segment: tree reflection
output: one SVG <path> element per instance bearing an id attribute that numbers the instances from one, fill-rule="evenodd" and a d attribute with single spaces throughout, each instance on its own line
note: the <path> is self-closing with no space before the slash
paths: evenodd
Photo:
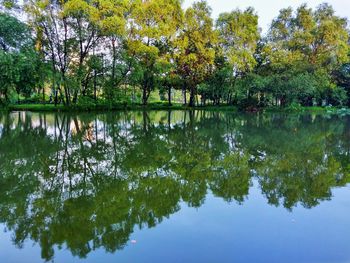
<path id="1" fill-rule="evenodd" d="M 180 210 L 181 201 L 192 207 L 200 207 L 205 201 L 206 195 L 210 192 L 228 202 L 244 203 L 254 182 L 258 182 L 262 192 L 270 204 L 291 209 L 299 204 L 307 208 L 311 208 L 332 197 L 332 188 L 346 185 L 349 181 L 350 160 L 350 119 L 345 118 L 304 115 L 238 115 L 227 113 L 192 111 L 180 112 L 136 112 L 105 114 L 84 114 L 80 115 L 19 113 L 0 115 L 0 219 L 14 235 L 14 243 L 21 248 L 27 238 L 39 243 L 45 260 L 54 258 L 54 247 L 67 247 L 75 256 L 85 257 L 92 251 L 101 247 L 110 253 L 124 248 L 135 227 L 154 227 L 166 218 Z"/>

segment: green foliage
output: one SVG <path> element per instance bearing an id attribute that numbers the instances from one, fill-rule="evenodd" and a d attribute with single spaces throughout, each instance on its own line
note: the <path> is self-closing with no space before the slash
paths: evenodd
<path id="1" fill-rule="evenodd" d="M 84 97 L 80 97 L 77 102 L 78 109 L 79 108 L 86 110 L 95 108 L 96 104 L 96 101 L 92 98 L 85 96 Z"/>
<path id="2" fill-rule="evenodd" d="M 300 103 L 294 102 L 292 102 L 286 109 L 287 113 L 288 111 L 293 112 L 302 112 L 303 110 L 303 108 Z"/>
<path id="3" fill-rule="evenodd" d="M 197 85 L 203 82 L 211 72 L 212 68 L 214 64 L 215 54 L 214 46 L 217 42 L 217 35 L 213 28 L 213 21 L 211 17 L 211 9 L 205 1 L 194 2 L 193 6 L 187 9 L 184 16 L 184 23 L 183 28 L 179 37 L 177 40 L 177 44 L 179 51 L 176 55 L 177 70 L 179 74 L 184 80 L 187 87 L 190 91 L 190 100 L 189 105 L 194 107 L 195 101 L 195 96 L 197 92 Z"/>
<path id="4" fill-rule="evenodd" d="M 24 100 L 39 93 L 44 103 L 47 96 L 52 103 L 70 106 L 91 98 L 104 101 L 111 106 L 120 103 L 141 103 L 145 105 L 150 101 L 160 100 L 158 94 L 171 105 L 174 91 L 182 92 L 183 103 L 192 106 L 225 104 L 257 108 L 272 106 L 286 107 L 294 103 L 306 106 L 337 105 L 350 105 L 349 33 L 346 19 L 337 16 L 330 5 L 323 4 L 312 10 L 305 3 L 295 10 L 291 8 L 283 9 L 273 21 L 267 35 L 261 36 L 258 24 L 258 16 L 253 8 L 222 13 L 214 22 L 211 16 L 211 8 L 205 0 L 198 1 L 184 11 L 181 0 L 81 0 L 53 1 L 35 0 L 24 2 L 23 8 L 16 11 L 25 17 L 25 23 L 5 12 L 0 14 L 0 101 L 4 103 L 13 102 L 13 94 L 17 93 L 17 98 Z M 17 1 L 5 1 L 15 5 Z"/>
<path id="5" fill-rule="evenodd" d="M 0 13 L 0 100 L 3 103 L 8 103 L 14 90 L 17 94 L 18 100 L 21 95 L 28 97 L 31 95 L 35 86 L 38 82 L 38 76 L 39 66 L 41 62 L 36 52 L 35 52 L 30 30 L 28 26 L 15 18 L 6 14 Z"/>
<path id="6" fill-rule="evenodd" d="M 228 62 L 233 69 L 234 75 L 240 75 L 253 70 L 257 62 L 254 57 L 255 50 L 256 50 L 258 41 L 260 38 L 258 24 L 258 18 L 253 8 L 249 8 L 242 12 L 242 11 L 238 9 L 229 13 L 221 13 L 216 23 L 216 27 L 219 33 L 220 42 L 220 46 L 223 50 Z"/>
<path id="7" fill-rule="evenodd" d="M 157 76 L 160 72 L 161 65 L 166 59 L 167 54 L 166 50 L 162 50 L 162 46 L 167 44 L 174 36 L 182 20 L 182 15 L 181 2 L 177 0 L 153 0 L 147 1 L 135 0 L 131 2 L 131 16 L 132 22 L 129 29 L 129 37 L 126 41 L 126 45 L 129 56 L 133 56 L 139 65 L 133 73 L 135 79 L 136 77 L 142 89 L 143 94 L 142 96 L 143 104 L 147 104 L 148 99 L 152 90 L 157 86 Z"/>
<path id="8" fill-rule="evenodd" d="M 13 51 L 17 51 L 29 47 L 33 43 L 32 40 L 29 28 L 25 23 L 21 22 L 16 18 L 8 14 L 0 12 L 0 49 L 5 52 Z"/>
<path id="9" fill-rule="evenodd" d="M 334 72 L 333 77 L 336 85 L 341 88 L 346 92 L 346 105 L 350 105 L 350 63 L 344 63 L 340 68 L 335 71 Z"/>

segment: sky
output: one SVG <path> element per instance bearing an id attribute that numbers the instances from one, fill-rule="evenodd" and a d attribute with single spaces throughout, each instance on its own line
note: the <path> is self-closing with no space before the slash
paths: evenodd
<path id="1" fill-rule="evenodd" d="M 262 29 L 263 34 L 264 32 L 265 34 L 273 18 L 275 18 L 278 14 L 280 9 L 285 8 L 290 6 L 295 9 L 303 3 L 307 3 L 309 7 L 315 8 L 322 3 L 326 2 L 332 5 L 335 10 L 337 15 L 344 17 L 350 18 L 350 0 L 283 0 L 207 0 L 213 11 L 212 17 L 217 18 L 220 13 L 224 12 L 228 12 L 237 8 L 244 9 L 250 6 L 254 7 L 257 12 L 259 16 L 259 25 Z M 184 0 L 184 6 L 185 8 L 189 7 L 196 0 Z"/>

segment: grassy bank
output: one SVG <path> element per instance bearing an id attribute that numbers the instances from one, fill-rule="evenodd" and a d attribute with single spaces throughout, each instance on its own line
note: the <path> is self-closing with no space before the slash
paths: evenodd
<path id="1" fill-rule="evenodd" d="M 287 107 L 283 108 L 279 107 L 269 107 L 262 110 L 265 112 L 271 112 L 292 113 L 310 113 L 329 114 L 346 115 L 350 115 L 350 108 L 344 107 L 328 107 L 330 106 L 323 107 L 317 106 L 307 107 L 303 107 L 299 106 L 301 107 Z"/>
<path id="2" fill-rule="evenodd" d="M 237 111 L 250 112 L 270 112 L 293 113 L 317 113 L 340 114 L 346 114 L 350 115 L 350 108 L 324 107 L 288 107 L 284 108 L 278 107 L 269 107 L 253 111 L 247 110 L 239 110 L 238 107 L 225 105 L 219 106 L 215 106 L 211 105 L 205 106 L 190 107 L 180 104 L 174 104 L 170 106 L 166 103 L 151 103 L 146 106 L 138 104 L 124 104 L 104 105 L 100 104 L 85 106 L 87 105 L 75 105 L 71 106 L 47 104 L 19 104 L 9 105 L 5 108 L 0 109 L 0 110 L 15 111 L 51 112 L 78 112 L 101 111 L 130 110 L 187 110 L 194 109 L 199 110 L 218 111 L 239 112 Z"/>
<path id="3" fill-rule="evenodd" d="M 103 111 L 126 110 L 183 110 L 198 109 L 216 111 L 231 111 L 235 112 L 239 110 L 234 106 L 204 106 L 190 107 L 180 104 L 176 104 L 170 105 L 166 103 L 151 103 L 145 106 L 138 104 L 125 104 L 103 105 L 91 105 L 87 106 L 77 105 L 67 106 L 63 105 L 43 104 L 22 104 L 8 105 L 6 110 L 13 111 L 23 111 L 46 112 L 75 112 L 98 111 Z"/>

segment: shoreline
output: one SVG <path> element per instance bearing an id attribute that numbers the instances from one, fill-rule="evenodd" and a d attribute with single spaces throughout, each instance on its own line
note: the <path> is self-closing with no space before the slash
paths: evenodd
<path id="1" fill-rule="evenodd" d="M 216 111 L 231 112 L 254 113 L 305 113 L 319 113 L 342 114 L 350 114 L 350 108 L 346 107 L 303 107 L 293 108 L 287 107 L 283 108 L 279 107 L 269 107 L 251 110 L 244 110 L 240 109 L 236 106 L 221 105 L 219 106 L 212 105 L 191 107 L 179 104 L 174 104 L 170 106 L 167 104 L 151 103 L 145 106 L 138 104 L 126 104 L 104 105 L 91 105 L 87 106 L 77 105 L 71 106 L 48 104 L 15 104 L 0 108 L 0 111 L 5 111 L 9 112 L 18 111 L 47 112 L 73 112 L 77 113 L 82 112 L 98 112 L 121 111 L 137 111 L 144 110 L 148 111 L 159 110 L 164 110 L 168 111 L 175 110 L 195 110 Z"/>

